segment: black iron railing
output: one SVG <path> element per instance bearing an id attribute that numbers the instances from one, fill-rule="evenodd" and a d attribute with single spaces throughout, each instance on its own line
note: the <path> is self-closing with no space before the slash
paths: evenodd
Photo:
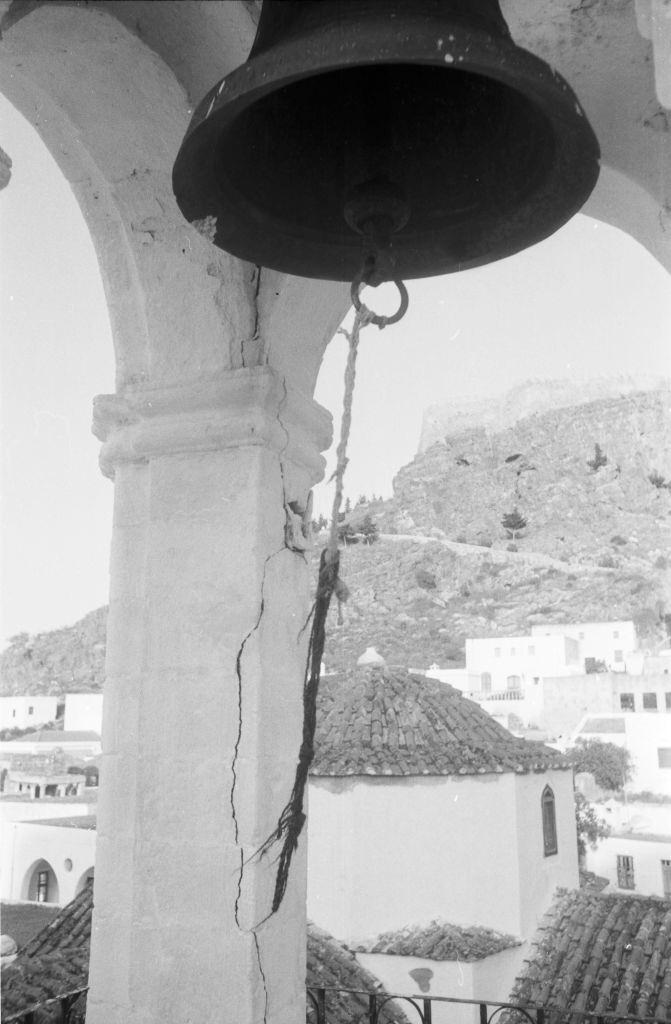
<path id="1" fill-rule="evenodd" d="M 464 1010 L 472 1009 L 472 1020 L 481 1024 L 575 1024 L 670 1024 L 667 1018 L 638 1016 L 613 1012 L 599 1013 L 550 1007 L 531 1006 L 437 996 L 407 995 L 328 988 L 307 988 L 307 1024 L 328 1024 L 345 1019 L 351 1024 L 434 1024 L 456 1018 L 455 1009 L 462 1008 L 459 1019 L 464 1020 Z M 343 1018 L 343 1009 L 349 1000 L 351 1008 L 349 1016 Z"/>
<path id="2" fill-rule="evenodd" d="M 611 1012 L 599 1013 L 550 1007 L 531 1006 L 434 996 L 393 994 L 360 990 L 310 987 L 307 991 L 307 1024 L 332 1024 L 345 1021 L 349 1024 L 438 1024 L 442 1020 L 456 1019 L 455 1009 L 461 1008 L 460 1020 L 464 1020 L 463 1011 L 471 1007 L 474 1024 L 581 1024 L 669 1024 L 668 1019 Z M 86 988 L 78 988 L 63 995 L 2 1014 L 4 1024 L 84 1024 Z"/>

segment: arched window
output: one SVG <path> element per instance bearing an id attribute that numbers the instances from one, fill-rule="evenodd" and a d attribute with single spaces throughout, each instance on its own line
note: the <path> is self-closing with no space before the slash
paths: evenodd
<path id="1" fill-rule="evenodd" d="M 518 675 L 509 675 L 507 678 L 507 690 L 512 691 L 516 691 L 520 690 L 521 686 L 521 677 Z"/>
<path id="2" fill-rule="evenodd" d="M 490 672 L 482 672 L 481 675 L 481 691 L 487 693 L 491 691 L 492 678 Z"/>
<path id="3" fill-rule="evenodd" d="M 553 791 L 549 786 L 545 786 L 541 798 L 544 856 L 556 854 L 558 850 L 555 807 L 555 799 Z"/>

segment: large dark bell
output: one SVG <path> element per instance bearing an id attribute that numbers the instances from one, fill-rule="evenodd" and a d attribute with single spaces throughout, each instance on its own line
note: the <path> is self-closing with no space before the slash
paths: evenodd
<path id="1" fill-rule="evenodd" d="M 547 64 L 514 44 L 495 0 L 264 0 L 257 36 L 248 61 L 225 78 L 203 100 L 194 115 L 174 166 L 173 185 L 179 207 L 190 222 L 203 222 L 216 245 L 245 260 L 296 275 L 349 281 L 360 271 L 363 229 L 385 222 L 392 230 L 399 278 L 418 278 L 469 268 L 510 255 L 550 235 L 581 208 L 597 180 L 599 151 L 596 138 L 571 88 Z"/>

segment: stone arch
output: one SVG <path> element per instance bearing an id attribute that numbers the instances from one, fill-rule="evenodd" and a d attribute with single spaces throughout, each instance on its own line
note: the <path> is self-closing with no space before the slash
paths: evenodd
<path id="1" fill-rule="evenodd" d="M 57 876 L 53 867 L 47 859 L 41 858 L 32 863 L 24 875 L 21 888 L 21 899 L 30 901 L 55 903 L 59 903 L 59 885 Z"/>
<path id="2" fill-rule="evenodd" d="M 185 89 L 168 65 L 113 14 L 99 8 L 48 4 L 14 22 L 4 34 L 0 89 L 39 133 L 71 185 L 87 223 L 97 253 L 111 321 L 117 365 L 117 390 L 209 379 L 218 372 L 261 363 L 271 365 L 308 396 L 312 394 L 323 352 L 350 303 L 346 286 L 290 277 L 246 265 L 215 249 L 184 221 L 171 192 L 171 167 L 192 112 Z M 110 132 L 110 111 L 114 118 L 114 130 Z"/>
<path id="3" fill-rule="evenodd" d="M 75 896 L 79 895 L 86 887 L 93 884 L 94 876 L 94 866 L 90 865 L 81 875 L 77 882 L 74 892 Z"/>

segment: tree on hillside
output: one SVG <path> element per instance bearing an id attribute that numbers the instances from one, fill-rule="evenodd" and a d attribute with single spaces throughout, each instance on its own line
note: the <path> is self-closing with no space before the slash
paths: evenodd
<path id="1" fill-rule="evenodd" d="M 364 543 L 371 544 L 375 542 L 379 539 L 379 530 L 371 515 L 366 515 L 365 517 L 359 526 L 357 532 L 363 535 Z"/>
<path id="2" fill-rule="evenodd" d="M 624 748 L 612 743 L 591 739 L 587 740 L 579 739 L 574 747 L 569 749 L 566 753 L 576 772 L 588 772 L 593 775 L 596 785 L 605 790 L 618 791 L 623 789 L 624 784 L 632 778 L 632 762 L 630 753 Z"/>
<path id="3" fill-rule="evenodd" d="M 587 461 L 588 467 L 595 473 L 602 467 L 606 465 L 608 461 L 607 457 L 603 452 L 599 444 L 595 442 L 594 449 L 594 455 L 593 459 Z"/>
<path id="4" fill-rule="evenodd" d="M 611 831 L 610 827 L 599 817 L 593 807 L 581 792 L 574 791 L 578 851 L 580 859 L 586 855 L 588 845 L 594 850 L 599 840 L 608 837 Z"/>
<path id="5" fill-rule="evenodd" d="M 506 531 L 509 539 L 516 540 L 521 531 L 525 529 L 527 525 L 527 521 L 519 512 L 515 507 L 511 512 L 504 514 L 501 520 L 502 525 Z"/>

